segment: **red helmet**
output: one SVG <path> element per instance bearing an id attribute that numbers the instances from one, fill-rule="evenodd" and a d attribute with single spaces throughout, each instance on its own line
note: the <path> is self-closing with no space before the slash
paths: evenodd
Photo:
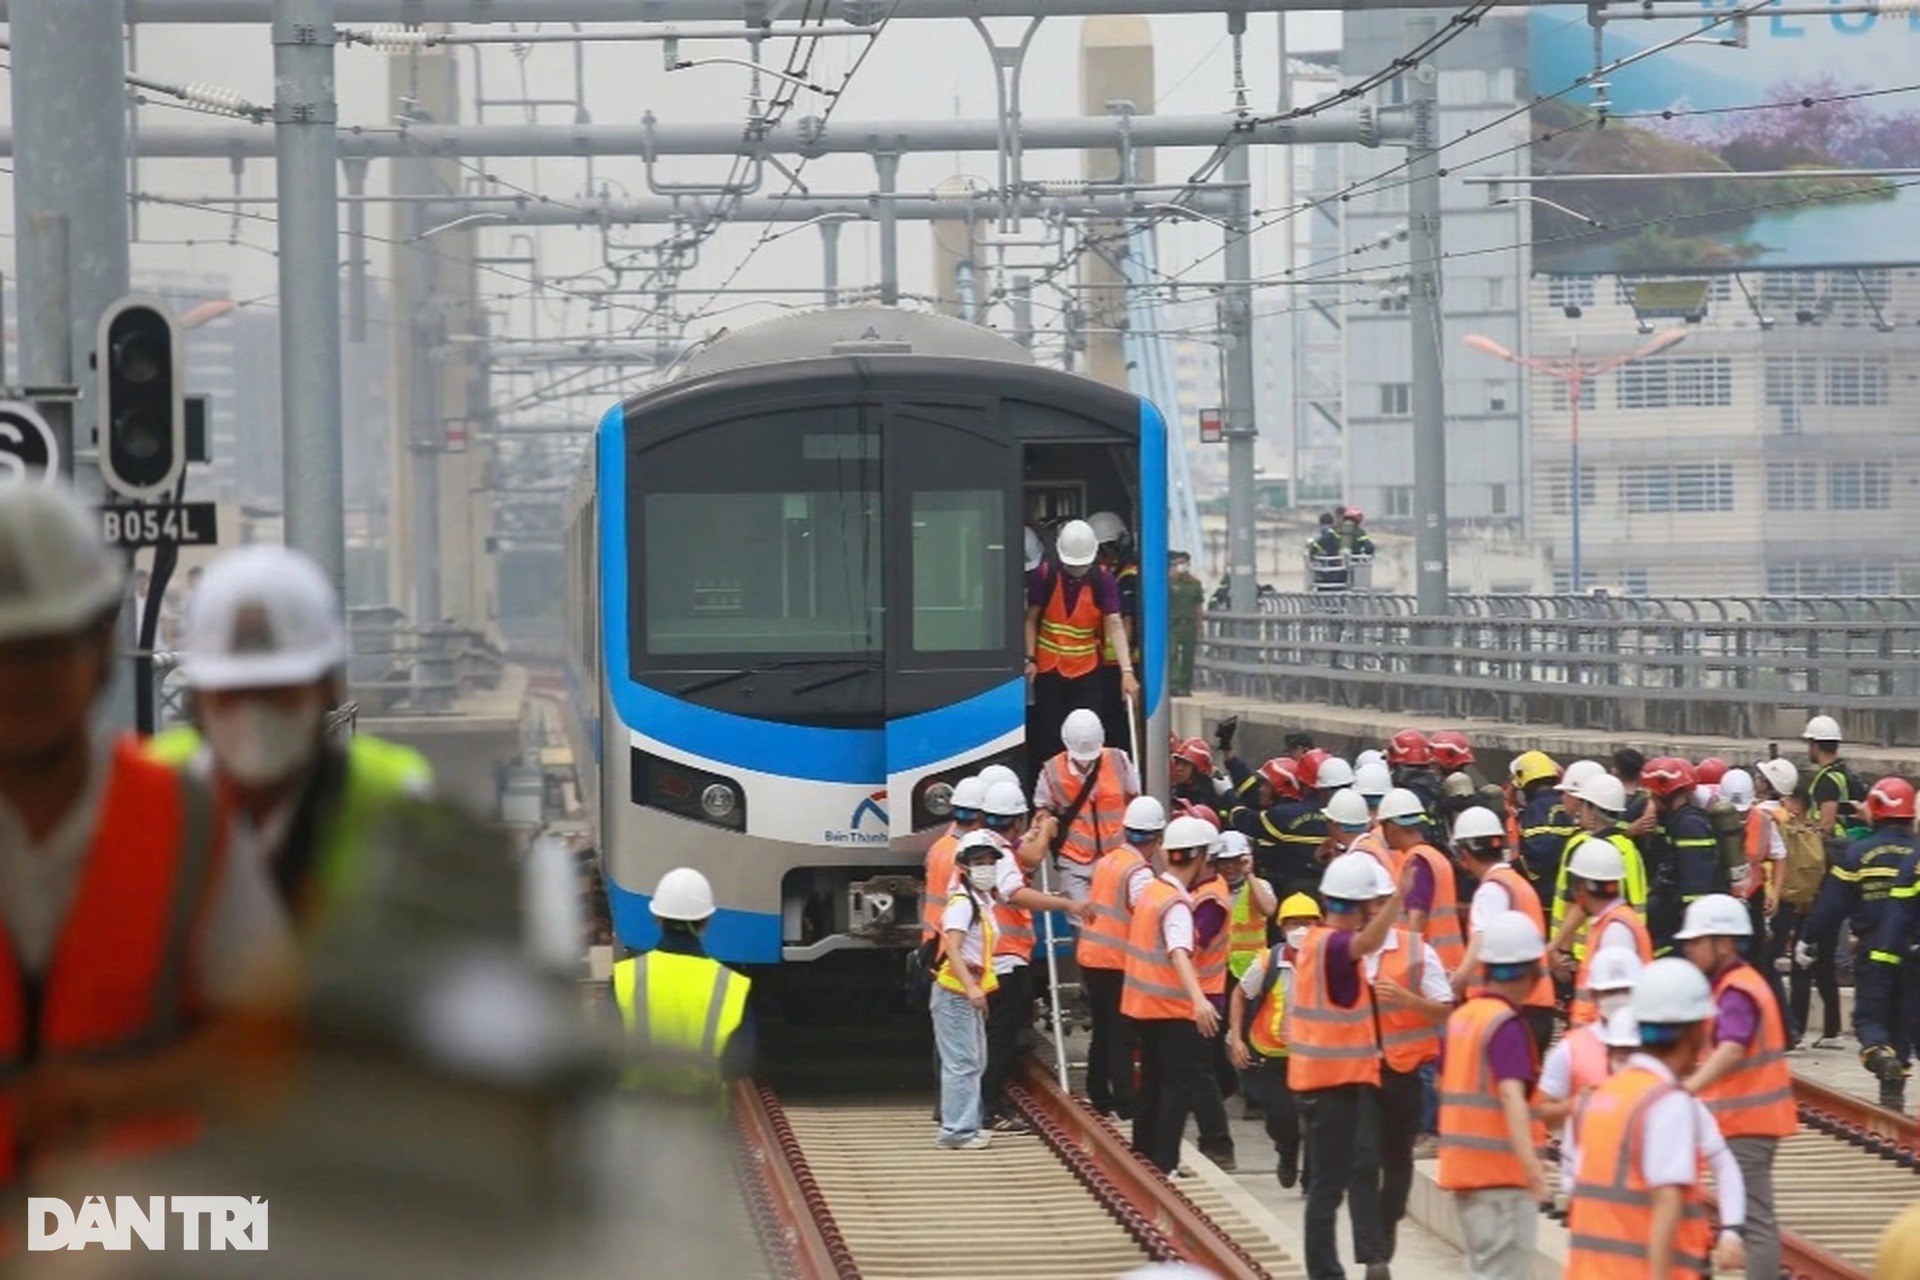
<path id="1" fill-rule="evenodd" d="M 1409 728 L 1401 730 L 1393 736 L 1387 745 L 1386 758 L 1391 765 L 1424 766 L 1433 763 L 1433 755 L 1428 738 L 1418 730 Z"/>
<path id="2" fill-rule="evenodd" d="M 1174 754 L 1175 759 L 1184 760 L 1193 766 L 1198 772 L 1211 774 L 1213 767 L 1213 757 L 1212 750 L 1204 740 L 1196 737 L 1186 739 L 1180 743 Z"/>
<path id="3" fill-rule="evenodd" d="M 1259 776 L 1267 782 L 1272 789 L 1276 798 L 1289 799 L 1299 799 L 1302 793 L 1298 767 L 1294 761 L 1285 757 L 1276 757 L 1265 762 L 1258 770 Z"/>
<path id="4" fill-rule="evenodd" d="M 1364 522 L 1365 515 L 1364 511 L 1356 506 L 1347 506 L 1341 510 L 1341 519 L 1350 520 L 1356 523 Z"/>
<path id="5" fill-rule="evenodd" d="M 1695 768 L 1696 782 L 1706 785 L 1717 785 L 1728 771 L 1729 766 L 1723 759 L 1710 756 L 1699 761 Z"/>
<path id="6" fill-rule="evenodd" d="M 1642 771 L 1641 780 L 1649 792 L 1656 797 L 1664 798 L 1682 791 L 1691 792 L 1698 782 L 1696 771 L 1691 763 L 1679 757 L 1664 756 L 1648 761 Z"/>
<path id="7" fill-rule="evenodd" d="M 1916 794 L 1914 786 L 1903 778 L 1887 777 L 1877 782 L 1865 798 L 1864 806 L 1871 821 L 1876 823 L 1892 820 L 1913 820 L 1916 815 Z"/>
<path id="8" fill-rule="evenodd" d="M 1460 731 L 1444 730 L 1433 734 L 1428 742 L 1433 763 L 1450 771 L 1475 763 L 1475 756 L 1468 738 Z"/>
<path id="9" fill-rule="evenodd" d="M 1303 753 L 1296 763 L 1296 773 L 1300 784 L 1305 790 L 1317 787 L 1317 776 L 1320 765 L 1331 756 L 1329 752 L 1320 748 L 1314 748 Z"/>
<path id="10" fill-rule="evenodd" d="M 1223 829 L 1224 825 L 1216 810 L 1209 805 L 1189 803 L 1185 816 L 1197 817 L 1204 820 L 1214 827 L 1216 831 Z"/>

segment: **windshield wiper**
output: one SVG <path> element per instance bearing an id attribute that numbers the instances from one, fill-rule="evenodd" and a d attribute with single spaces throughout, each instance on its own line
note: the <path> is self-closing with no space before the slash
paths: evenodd
<path id="1" fill-rule="evenodd" d="M 702 691 L 754 675 L 784 669 L 832 666 L 856 663 L 868 671 L 878 666 L 872 659 L 840 657 L 781 660 L 720 673 L 693 681 L 676 689 L 674 694 L 682 696 Z M 802 692 L 814 686 L 800 686 L 794 692 Z M 833 676 L 828 682 L 839 679 Z"/>

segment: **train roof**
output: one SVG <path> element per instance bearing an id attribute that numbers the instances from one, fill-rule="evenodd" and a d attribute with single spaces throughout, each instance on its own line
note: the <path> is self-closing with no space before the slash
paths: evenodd
<path id="1" fill-rule="evenodd" d="M 837 356 L 883 357 L 893 355 L 938 356 L 993 360 L 1032 366 L 1032 353 L 997 332 L 947 316 L 880 306 L 858 306 L 820 310 L 777 318 L 727 333 L 697 352 L 682 365 L 681 378 L 691 378 L 760 365 Z"/>

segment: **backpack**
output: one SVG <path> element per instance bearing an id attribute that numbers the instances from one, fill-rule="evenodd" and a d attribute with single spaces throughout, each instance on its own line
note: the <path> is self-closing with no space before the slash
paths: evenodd
<path id="1" fill-rule="evenodd" d="M 1738 884 L 1744 880 L 1748 866 L 1746 852 L 1746 816 L 1728 801 L 1716 797 L 1707 807 L 1706 811 L 1716 842 L 1716 847 L 1724 884 Z"/>
<path id="2" fill-rule="evenodd" d="M 1792 817 L 1783 808 L 1774 812 L 1773 817 L 1786 845 L 1787 853 L 1781 878 L 1779 896 L 1782 902 L 1802 909 L 1812 906 L 1827 870 L 1827 851 L 1821 833 L 1809 822 Z"/>

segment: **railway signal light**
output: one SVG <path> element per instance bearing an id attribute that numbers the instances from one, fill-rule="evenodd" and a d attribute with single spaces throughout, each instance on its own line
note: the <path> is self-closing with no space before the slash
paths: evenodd
<path id="1" fill-rule="evenodd" d="M 1221 443 L 1225 437 L 1223 412 L 1218 407 L 1199 410 L 1200 441 L 1204 444 L 1214 444 Z"/>
<path id="2" fill-rule="evenodd" d="M 182 358 L 179 333 L 160 299 L 132 294 L 109 306 L 99 323 L 95 358 L 99 431 L 98 462 L 108 487 L 122 496 L 138 501 L 171 493 L 187 460 Z"/>

